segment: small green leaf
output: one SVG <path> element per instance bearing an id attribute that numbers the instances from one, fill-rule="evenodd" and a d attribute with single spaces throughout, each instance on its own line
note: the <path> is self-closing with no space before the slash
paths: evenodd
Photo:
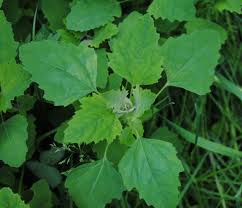
<path id="1" fill-rule="evenodd" d="M 98 49 L 97 51 L 96 49 L 97 59 L 97 87 L 104 88 L 105 88 L 107 84 L 108 74 L 108 62 L 105 49 Z"/>
<path id="2" fill-rule="evenodd" d="M 119 90 L 122 84 L 123 79 L 121 78 L 123 77 L 121 77 L 115 73 L 113 73 L 109 75 L 108 80 L 108 89 L 111 90 Z"/>
<path id="3" fill-rule="evenodd" d="M 172 122 L 168 121 L 168 122 L 175 130 L 175 131 L 187 141 L 191 143 L 195 144 L 200 147 L 209 151 L 210 151 L 226 156 L 233 158 L 242 158 L 242 151 L 237 150 L 223 145 L 222 144 L 213 142 L 208 139 L 199 136 L 197 137 L 195 133 L 190 132 L 183 128 L 179 126 Z"/>
<path id="4" fill-rule="evenodd" d="M 208 20 L 200 18 L 195 18 L 197 19 L 192 20 L 187 23 L 186 23 L 185 27 L 188 34 L 192 33 L 193 32 L 201 30 L 205 30 L 209 29 L 210 30 L 214 30 L 218 32 L 220 36 L 221 43 L 224 43 L 227 38 L 227 32 L 224 28 L 217 24 Z"/>
<path id="5" fill-rule="evenodd" d="M 120 174 L 113 168 L 111 163 L 107 159 L 103 159 L 98 161 L 83 165 L 80 166 L 74 169 L 68 174 L 67 179 L 65 185 L 74 201 L 79 208 L 104 208 L 106 204 L 111 202 L 113 198 L 114 199 L 120 199 L 124 190 L 122 180 Z"/>
<path id="6" fill-rule="evenodd" d="M 32 80 L 38 83 L 40 87 L 45 91 L 44 97 L 48 100 L 53 101 L 57 105 L 63 105 L 65 106 L 86 95 L 93 91 L 96 91 L 97 62 L 97 58 L 94 49 L 91 49 L 84 45 L 77 46 L 50 40 L 43 40 L 45 41 L 31 42 L 20 47 L 20 58 L 26 70 L 32 74 Z"/>
<path id="7" fill-rule="evenodd" d="M 105 24 L 114 20 L 114 17 L 119 17 L 121 14 L 121 9 L 119 3 L 115 0 L 78 0 L 71 9 L 71 11 L 66 18 L 66 23 L 67 29 L 77 31 L 85 31 L 99 27 Z"/>
<path id="8" fill-rule="evenodd" d="M 194 0 L 178 0 L 180 1 L 174 0 L 153 0 L 153 1 L 149 7 L 148 9 L 148 13 L 149 13 L 155 17 L 157 19 L 161 17 L 161 18 L 170 20 L 171 21 L 177 20 L 180 21 L 187 21 L 192 19 L 195 18 L 195 12 L 196 12 L 194 4 Z"/>
<path id="9" fill-rule="evenodd" d="M 9 109 L 12 107 L 11 102 L 14 98 L 18 96 L 23 94 L 25 89 L 29 86 L 30 82 L 30 75 L 22 69 L 21 65 L 16 64 L 14 60 L 11 61 L 7 63 L 1 64 L 0 65 L 0 86 L 1 90 L 0 91 L 0 111 L 7 112 L 5 111 Z"/>
<path id="10" fill-rule="evenodd" d="M 214 80 L 214 71 L 217 64 L 220 55 L 219 52 L 221 44 L 219 33 L 213 30 L 204 30 L 200 31 L 196 31 L 192 33 L 187 35 L 183 35 L 177 38 L 169 38 L 162 47 L 162 55 L 164 58 L 164 66 L 167 76 L 167 86 L 173 86 L 180 87 L 195 93 L 199 95 L 203 95 L 210 92 L 210 87 Z"/>
<path id="11" fill-rule="evenodd" d="M 148 14 L 144 15 L 137 12 L 132 12 L 119 26 L 119 32 L 110 42 L 110 46 L 112 51 L 113 52 L 109 54 L 110 66 L 114 71 L 114 72 L 128 80 L 130 83 L 143 85 L 152 84 L 157 82 L 161 75 L 162 70 L 161 66 L 162 62 L 162 58 L 160 56 L 160 48 L 158 43 L 159 35 L 156 31 L 153 20 Z"/>
<path id="12" fill-rule="evenodd" d="M 242 1 L 240 0 L 218 0 L 215 5 L 215 8 L 222 12 L 222 11 L 226 10 L 231 12 L 235 12 L 239 14 L 242 14 Z"/>
<path id="13" fill-rule="evenodd" d="M 32 199 L 29 203 L 31 208 L 51 208 L 53 207 L 52 200 L 52 194 L 49 188 L 48 183 L 44 180 L 43 179 L 34 183 L 31 189 L 34 193 L 34 195 Z"/>
<path id="14" fill-rule="evenodd" d="M 64 27 L 63 18 L 68 14 L 69 10 L 69 0 L 41 0 L 41 8 L 45 16 L 48 20 L 52 28 L 56 30 L 61 28 Z"/>
<path id="15" fill-rule="evenodd" d="M 179 172 L 183 171 L 182 165 L 178 158 L 177 159 L 175 148 L 169 143 L 162 141 L 158 140 L 139 138 L 133 145 L 126 153 L 120 162 L 119 166 L 119 170 L 122 176 L 125 185 L 128 190 L 132 190 L 134 187 L 138 190 L 140 197 L 146 201 L 148 205 L 152 205 L 158 208 L 175 208 L 178 203 L 178 194 L 179 196 L 178 187 L 180 186 L 179 177 Z"/>
<path id="16" fill-rule="evenodd" d="M 62 149 L 60 149 L 60 150 L 54 147 L 53 146 L 50 150 L 42 151 L 40 154 L 40 162 L 44 163 L 48 165 L 55 165 L 64 157 L 65 151 Z"/>
<path id="17" fill-rule="evenodd" d="M 119 136 L 120 144 L 123 144 L 127 146 L 131 146 L 135 141 L 135 139 L 133 131 L 131 127 L 125 127 L 122 131 L 120 137 Z"/>
<path id="18" fill-rule="evenodd" d="M 45 179 L 52 188 L 54 188 L 60 184 L 62 180 L 62 177 L 59 171 L 59 170 L 54 167 L 41 163 L 37 161 L 29 161 L 27 164 L 27 166 L 31 171 L 34 175 L 41 179 Z"/>
<path id="19" fill-rule="evenodd" d="M 112 111 L 112 110 L 108 108 L 105 99 L 100 95 L 93 95 L 95 96 L 83 98 L 81 101 L 82 105 L 81 109 L 76 112 L 72 119 L 68 122 L 68 126 L 65 131 L 64 143 L 78 143 L 76 144 L 85 143 L 98 142 L 106 139 L 110 143 L 120 134 L 122 127 L 120 122 L 117 117 Z"/>
<path id="20" fill-rule="evenodd" d="M 25 204 L 21 199 L 19 195 L 12 192 L 13 191 L 9 188 L 4 188 L 0 189 L 0 207 L 3 208 L 30 208 L 30 206 Z"/>
<path id="21" fill-rule="evenodd" d="M 151 105 L 155 102 L 156 96 L 157 95 L 153 93 L 149 90 L 140 88 L 141 87 L 135 87 L 137 88 L 133 89 L 133 97 L 134 101 L 135 109 L 134 115 L 137 117 L 141 117 L 144 113 L 146 111 L 150 109 Z"/>
<path id="22" fill-rule="evenodd" d="M 110 38 L 118 33 L 118 29 L 116 25 L 111 23 L 109 23 L 107 24 L 99 29 L 98 28 L 95 32 L 94 38 L 92 40 L 90 45 L 96 48 L 98 48 L 101 43 L 108 39 L 110 39 Z"/>
<path id="23" fill-rule="evenodd" d="M 12 167 L 19 167 L 23 164 L 26 159 L 26 155 L 28 150 L 26 142 L 28 138 L 28 134 L 27 129 L 28 125 L 27 121 L 25 117 L 20 115 L 16 115 L 5 121 L 0 125 L 0 160 L 2 160 L 7 164 Z"/>
<path id="24" fill-rule="evenodd" d="M 17 51 L 18 44 L 14 39 L 14 35 L 10 24 L 6 19 L 4 14 L 3 11 L 0 10 L 0 29 L 1 33 L 0 38 L 0 64 L 3 63 L 7 62 L 15 58 L 16 54 L 17 54 L 16 49 Z"/>

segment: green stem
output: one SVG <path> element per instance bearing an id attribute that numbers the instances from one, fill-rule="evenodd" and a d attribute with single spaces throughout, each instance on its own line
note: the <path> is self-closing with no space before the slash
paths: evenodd
<path id="1" fill-rule="evenodd" d="M 159 91 L 156 95 L 156 100 L 159 96 L 166 88 L 167 87 L 169 86 L 167 82 Z"/>

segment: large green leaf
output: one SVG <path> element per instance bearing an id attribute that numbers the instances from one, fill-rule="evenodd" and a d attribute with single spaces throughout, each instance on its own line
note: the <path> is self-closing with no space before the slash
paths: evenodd
<path id="1" fill-rule="evenodd" d="M 78 0 L 71 9 L 71 11 L 68 15 L 66 19 L 66 25 L 69 30 L 80 31 L 85 31 L 99 27 L 103 25 L 104 25 L 110 21 L 113 21 L 114 17 L 118 17 L 121 15 L 121 11 L 119 3 L 115 0 Z"/>
<path id="2" fill-rule="evenodd" d="M 195 93 L 199 95 L 204 95 L 210 91 L 210 87 L 214 80 L 214 70 L 218 62 L 219 56 L 219 51 L 221 44 L 219 33 L 213 30 L 204 30 L 200 31 L 196 31 L 192 33 L 187 35 L 183 35 L 177 38 L 169 38 L 162 47 L 162 55 L 164 58 L 164 66 L 167 76 L 167 86 L 173 86 L 180 87 Z"/>
<path id="3" fill-rule="evenodd" d="M 148 13 L 149 13 L 155 17 L 157 19 L 161 17 L 161 18 L 170 20 L 171 21 L 177 20 L 180 21 L 185 21 L 193 19 L 195 16 L 195 12 L 196 12 L 194 4 L 194 0 L 153 0 L 153 1 L 149 7 L 148 9 Z"/>
<path id="4" fill-rule="evenodd" d="M 120 174 L 113 168 L 111 163 L 106 159 L 104 159 L 94 162 L 88 164 L 82 165 L 74 169 L 68 174 L 67 179 L 65 185 L 67 187 L 70 194 L 76 204 L 80 208 L 104 208 L 106 204 L 112 201 L 112 199 L 117 198 L 117 199 L 121 198 L 124 188 Z"/>
<path id="5" fill-rule="evenodd" d="M 12 167 L 18 167 L 22 165 L 26 158 L 27 151 L 28 151 L 26 142 L 28 138 L 28 134 L 27 129 L 28 125 L 27 120 L 24 116 L 19 115 L 15 115 L 0 125 L 0 160 L 2 160 L 7 164 Z"/>
<path id="6" fill-rule="evenodd" d="M 126 153 L 122 159 L 119 165 L 119 170 L 122 176 L 125 186 L 130 190 L 134 188 L 138 190 L 140 197 L 146 201 L 148 205 L 152 205 L 156 208 L 176 208 L 178 201 L 178 188 L 180 185 L 179 178 L 179 174 L 183 169 L 182 165 L 178 158 L 177 159 L 175 148 L 169 143 L 162 141 L 158 140 L 139 138 L 133 145 Z"/>
<path id="7" fill-rule="evenodd" d="M 84 45 L 75 46 L 71 44 L 62 43 L 50 40 L 45 40 L 43 41 L 33 42 L 23 45 L 20 49 L 20 58 L 26 70 L 32 74 L 32 80 L 38 83 L 40 87 L 45 91 L 44 97 L 48 100 L 53 101 L 57 105 L 67 105 L 91 92 L 96 90 L 97 61 L 97 58 L 94 49 L 91 49 Z"/>
<path id="8" fill-rule="evenodd" d="M 9 188 L 4 188 L 0 189 L 0 207 L 3 208 L 30 208 L 30 206 L 25 204 L 21 199 L 19 195 L 12 192 L 13 191 Z"/>
<path id="9" fill-rule="evenodd" d="M 68 126 L 65 131 L 64 143 L 89 143 L 93 142 L 97 143 L 98 142 L 106 139 L 108 143 L 111 143 L 121 132 L 122 127 L 120 122 L 117 117 L 112 111 L 111 109 L 108 109 L 106 101 L 101 95 L 93 95 L 95 96 L 83 98 L 81 101 L 82 105 L 81 109 L 76 112 L 72 119 L 68 122 Z"/>
<path id="10" fill-rule="evenodd" d="M 53 29 L 58 29 L 64 27 L 63 18 L 68 14 L 69 10 L 69 0 L 41 0 L 41 8 L 45 16 L 48 20 L 50 24 Z"/>
<path id="11" fill-rule="evenodd" d="M 158 44 L 159 36 L 156 32 L 154 25 L 153 19 L 147 14 L 143 15 L 137 12 L 132 12 L 119 26 L 119 32 L 115 38 L 110 41 L 110 46 L 113 53 L 109 53 L 110 65 L 115 72 L 119 75 L 123 77 L 133 84 L 152 84 L 157 82 L 160 77 L 162 70 L 161 66 L 162 62 L 162 58 L 160 56 L 160 48 Z"/>
<path id="12" fill-rule="evenodd" d="M 32 187 L 31 188 L 34 194 L 32 199 L 29 203 L 31 208 L 51 208 L 53 207 L 52 202 L 52 194 L 49 188 L 48 183 L 44 180 L 43 179 L 34 183 Z"/>
<path id="13" fill-rule="evenodd" d="M 30 83 L 30 75 L 26 72 L 24 71 L 20 65 L 16 64 L 14 60 L 11 61 L 7 63 L 1 64 L 0 65 L 0 86 L 1 90 L 0 91 L 0 111 L 6 112 L 5 111 L 10 108 L 11 108 L 11 100 L 12 100 L 16 97 L 24 93 L 24 91 L 28 86 Z"/>
<path id="14" fill-rule="evenodd" d="M 18 44 L 14 39 L 14 35 L 10 24 L 6 19 L 4 14 L 3 11 L 0 10 L 0 64 L 8 61 L 14 59 L 16 55 L 16 51 L 18 46 Z"/>
<path id="15" fill-rule="evenodd" d="M 185 27 L 188 33 L 192 33 L 192 32 L 200 30 L 204 30 L 208 29 L 210 30 L 214 30 L 218 32 L 220 36 L 221 43 L 224 43 L 227 38 L 227 33 L 225 29 L 221 26 L 215 23 L 205 19 L 199 18 L 195 18 L 197 19 L 192 20 L 187 23 L 186 23 Z"/>
<path id="16" fill-rule="evenodd" d="M 222 11 L 227 10 L 231 12 L 235 12 L 239 14 L 242 14 L 242 1 L 240 0 L 218 0 L 215 5 L 215 9 L 216 8 L 220 11 Z"/>

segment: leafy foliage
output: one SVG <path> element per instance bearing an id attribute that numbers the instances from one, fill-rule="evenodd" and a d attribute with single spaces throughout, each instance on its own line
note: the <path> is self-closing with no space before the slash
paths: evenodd
<path id="1" fill-rule="evenodd" d="M 113 70 L 118 74 L 126 79 L 133 84 L 140 84 L 140 85 L 156 83 L 160 77 L 161 72 L 162 70 L 161 66 L 162 60 L 159 54 L 160 49 L 158 44 L 159 36 L 156 32 L 152 18 L 148 14 L 144 15 L 136 12 L 132 12 L 119 26 L 119 32 L 117 36 L 111 40 L 110 45 L 111 49 L 113 53 L 109 54 L 110 65 Z M 127 47 L 129 49 L 127 52 Z"/>
<path id="2" fill-rule="evenodd" d="M 122 192 L 124 189 L 121 177 L 118 172 L 114 169 L 109 161 L 104 158 L 104 159 L 88 164 L 83 165 L 78 167 L 74 169 L 68 174 L 67 179 L 65 184 L 69 191 L 73 199 L 78 206 L 79 207 L 91 207 L 104 208 L 106 204 L 115 198 L 121 198 Z M 79 192 L 80 188 L 84 191 Z"/>
<path id="3" fill-rule="evenodd" d="M 178 202 L 178 187 L 180 184 L 178 177 L 183 168 L 181 163 L 176 156 L 176 152 L 173 146 L 169 143 L 157 140 L 139 138 L 127 152 L 124 156 L 119 165 L 119 169 L 124 181 L 125 186 L 130 190 L 135 188 L 139 191 L 140 197 L 144 199 L 150 205 L 157 207 L 175 207 Z M 150 187 L 147 190 L 147 184 Z"/>
<path id="4" fill-rule="evenodd" d="M 66 19 L 66 25 L 68 29 L 76 31 L 85 31 L 96 28 L 105 24 L 111 21 L 113 21 L 114 17 L 119 17 L 121 14 L 121 12 L 119 4 L 116 0 L 78 0 L 80 1 L 76 1 L 76 3 L 72 8 Z"/>

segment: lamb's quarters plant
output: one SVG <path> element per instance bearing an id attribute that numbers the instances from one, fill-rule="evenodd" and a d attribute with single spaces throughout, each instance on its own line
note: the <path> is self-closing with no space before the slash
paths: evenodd
<path id="1" fill-rule="evenodd" d="M 239 207 L 241 188 L 237 190 L 239 182 L 233 180 L 237 175 L 242 155 L 240 142 L 242 133 L 240 116 L 241 111 L 235 108 L 241 105 L 242 92 L 239 84 L 241 77 L 239 56 L 237 27 L 239 16 L 235 13 L 241 13 L 241 0 L 214 0 L 210 1 L 190 0 L 155 0 L 151 1 L 139 0 L 58 0 L 22 1 L 18 0 L 0 1 L 0 82 L 0 208 L 49 208 L 53 207 L 74 208 L 103 208 L 107 206 L 116 208 L 141 207 L 167 208 L 184 207 Z M 196 177 L 204 163 L 208 163 L 200 177 Z M 211 177 L 215 177 L 215 184 L 211 189 L 207 189 L 208 184 L 212 182 Z M 206 205 L 203 194 L 212 194 Z M 190 192 L 187 191 L 195 183 Z"/>

